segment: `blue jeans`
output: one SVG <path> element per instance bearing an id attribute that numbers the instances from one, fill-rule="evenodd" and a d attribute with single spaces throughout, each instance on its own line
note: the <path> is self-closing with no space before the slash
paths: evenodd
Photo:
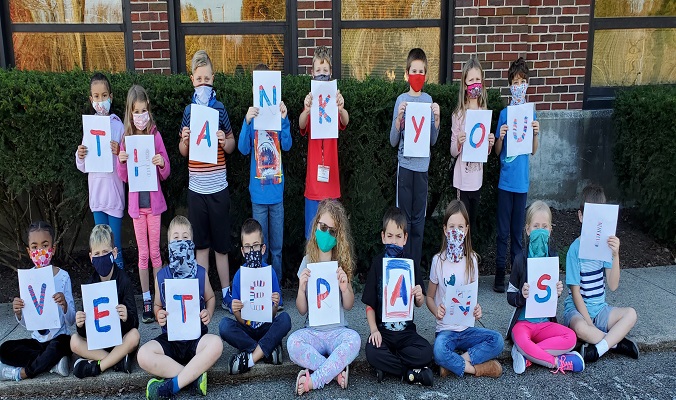
<path id="1" fill-rule="evenodd" d="M 500 270 L 504 271 L 506 266 L 506 256 L 508 239 L 511 235 L 510 261 L 510 265 L 514 266 L 514 258 L 522 252 L 522 242 L 525 220 L 527 197 L 527 193 L 516 193 L 498 189 L 497 226 L 496 265 L 496 271 Z"/>
<path id="2" fill-rule="evenodd" d="M 283 201 L 276 204 L 252 204 L 253 218 L 261 224 L 265 243 L 267 248 L 267 251 L 263 261 L 267 261 L 267 254 L 271 254 L 272 262 L 271 264 L 275 272 L 279 282 L 279 286 L 282 287 L 282 253 L 284 229 L 284 210 Z"/>
<path id="3" fill-rule="evenodd" d="M 245 351 L 251 354 L 259 345 L 266 358 L 269 357 L 274 349 L 280 344 L 291 328 L 291 320 L 289 316 L 286 312 L 279 312 L 275 317 L 272 323 L 265 323 L 256 329 L 240 323 L 235 319 L 224 317 L 219 324 L 219 333 L 222 339 L 239 351 Z"/>
<path id="4" fill-rule="evenodd" d="M 314 219 L 318 209 L 319 201 L 305 198 L 305 235 L 306 239 L 309 239 L 311 231 L 315 227 L 311 226 Z"/>
<path id="5" fill-rule="evenodd" d="M 455 351 L 468 352 L 471 364 L 474 365 L 480 364 L 496 358 L 502 351 L 504 346 L 504 341 L 502 337 L 498 332 L 482 328 L 469 327 L 463 331 L 459 332 L 449 330 L 438 332 L 434 343 L 434 358 L 436 363 L 458 376 L 463 376 L 465 367 L 465 360 Z"/>
<path id="6" fill-rule="evenodd" d="M 122 243 L 121 236 L 122 218 L 119 218 L 112 216 L 100 211 L 96 211 L 98 212 L 93 212 L 94 220 L 96 225 L 102 224 L 109 225 L 113 233 L 114 244 L 117 249 L 117 256 L 115 262 L 119 269 L 124 269 L 124 263 L 122 255 Z"/>

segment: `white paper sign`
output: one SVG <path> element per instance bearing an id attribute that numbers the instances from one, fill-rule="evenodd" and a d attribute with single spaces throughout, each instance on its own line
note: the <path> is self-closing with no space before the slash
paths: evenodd
<path id="1" fill-rule="evenodd" d="M 507 157 L 517 156 L 523 154 L 531 154 L 533 149 L 533 129 L 532 124 L 534 116 L 534 103 L 525 103 L 525 104 L 513 106 L 508 106 L 507 113 L 507 123 L 508 129 L 505 141 L 507 145 Z"/>
<path id="2" fill-rule="evenodd" d="M 112 139 L 110 119 L 110 116 L 82 115 L 83 129 L 83 137 L 82 144 L 87 147 L 87 153 L 84 160 L 86 172 L 113 172 L 113 157 L 110 143 Z"/>
<path id="3" fill-rule="evenodd" d="M 26 324 L 26 328 L 32 331 L 46 329 L 60 328 L 61 325 L 58 307 L 53 298 L 55 291 L 55 287 L 52 266 L 46 266 L 41 268 L 25 269 L 18 269 L 18 275 L 20 296 L 24 303 L 24 307 L 22 310 L 22 317 Z"/>
<path id="4" fill-rule="evenodd" d="M 415 285 L 414 268 L 413 260 L 400 258 L 383 258 L 383 291 L 382 322 L 408 321 L 413 319 L 413 306 L 414 300 L 411 291 Z"/>
<path id="5" fill-rule="evenodd" d="M 321 81 L 311 80 L 311 90 L 313 97 L 310 115 L 311 121 L 311 139 L 319 139 L 338 138 L 339 115 L 336 101 L 337 93 L 337 84 L 336 80 L 328 81 Z"/>
<path id="6" fill-rule="evenodd" d="M 527 280 L 529 284 L 529 296 L 526 300 L 525 318 L 543 318 L 554 317 L 556 314 L 558 299 L 556 285 L 559 280 L 559 257 L 527 258 Z"/>
<path id="7" fill-rule="evenodd" d="M 122 344 L 121 323 L 117 310 L 118 300 L 116 282 L 112 280 L 93 284 L 81 285 L 83 308 L 86 315 L 85 324 L 87 335 L 87 340 L 88 350 L 94 350 L 117 346 Z"/>
<path id="8" fill-rule="evenodd" d="M 311 275 L 308 281 L 308 300 L 309 326 L 319 326 L 332 324 L 340 322 L 340 290 L 337 275 L 338 264 L 336 260 L 328 262 L 312 263 L 306 266 L 311 271 Z"/>
<path id="9" fill-rule="evenodd" d="M 154 137 L 151 135 L 133 135 L 125 138 L 125 149 L 129 156 L 127 163 L 129 192 L 154 191 L 158 191 L 157 174 L 157 167 L 151 163 L 155 154 Z"/>
<path id="10" fill-rule="evenodd" d="M 406 107 L 405 114 L 405 130 L 403 155 L 406 157 L 429 157 L 430 153 L 431 112 L 431 103 L 425 103 L 409 102 Z"/>
<path id="11" fill-rule="evenodd" d="M 219 112 L 209 107 L 195 104 L 191 104 L 190 129 L 190 136 L 189 159 L 193 161 L 198 161 L 213 164 L 217 164 L 218 148 L 219 145 L 216 133 L 219 128 Z"/>
<path id="12" fill-rule="evenodd" d="M 167 319 L 167 332 L 169 341 L 188 340 L 193 340 L 199 338 L 201 334 L 200 305 L 199 283 L 197 279 L 167 279 L 164 281 L 165 289 L 165 298 L 166 310 L 168 314 Z"/>
<path id="13" fill-rule="evenodd" d="M 445 324 L 471 327 L 475 326 L 474 309 L 476 307 L 478 294 L 478 280 L 473 281 L 475 282 L 466 285 L 452 286 L 446 287 L 446 291 L 444 303 L 446 309 L 446 313 L 443 319 Z"/>
<path id="14" fill-rule="evenodd" d="M 464 162 L 478 162 L 485 163 L 487 160 L 489 149 L 488 137 L 490 133 L 492 114 L 492 110 L 467 110 L 465 121 L 464 131 L 466 134 L 466 138 L 462 148 L 461 160 Z"/>
<path id="15" fill-rule="evenodd" d="M 612 251 L 607 243 L 609 236 L 615 236 L 619 209 L 619 205 L 601 204 L 585 203 L 584 209 L 579 252 L 579 258 L 583 259 L 598 260 L 612 262 Z"/>
<path id="16" fill-rule="evenodd" d="M 250 321 L 261 322 L 272 322 L 272 312 L 273 308 L 272 301 L 272 267 L 268 266 L 259 268 L 250 268 L 242 266 L 240 269 L 240 296 L 243 306 L 241 313 L 242 319 Z"/>
<path id="17" fill-rule="evenodd" d="M 281 71 L 253 71 L 253 106 L 258 108 L 258 116 L 254 118 L 253 123 L 254 130 L 268 130 L 281 131 L 281 115 L 279 102 L 281 102 Z"/>

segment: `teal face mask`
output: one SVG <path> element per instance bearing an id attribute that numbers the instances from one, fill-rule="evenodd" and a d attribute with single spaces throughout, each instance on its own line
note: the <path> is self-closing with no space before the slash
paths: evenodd
<path id="1" fill-rule="evenodd" d="M 319 230 L 321 229 L 316 229 L 315 236 L 318 247 L 322 252 L 326 253 L 332 250 L 336 246 L 337 242 L 336 238 L 331 235 L 328 231 L 326 232 Z"/>
<path id="2" fill-rule="evenodd" d="M 541 257 L 547 257 L 549 253 L 548 250 L 549 230 L 545 229 L 537 229 L 532 231 L 531 231 L 530 235 L 528 253 L 528 258 Z"/>

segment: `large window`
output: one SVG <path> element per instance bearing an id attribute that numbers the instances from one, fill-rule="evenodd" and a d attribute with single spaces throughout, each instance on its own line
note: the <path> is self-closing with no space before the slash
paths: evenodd
<path id="1" fill-rule="evenodd" d="M 288 72 L 292 71 L 292 64 L 296 63 L 297 47 L 290 44 L 295 42 L 296 11 L 295 0 L 230 0 L 226 1 L 204 0 L 174 0 L 177 25 L 175 40 L 179 63 L 174 68 L 180 72 L 190 72 L 192 55 L 198 50 L 203 49 L 209 53 L 216 71 L 232 74 L 243 71 L 251 71 L 257 65 L 261 63 L 267 64 L 270 69 Z"/>
<path id="2" fill-rule="evenodd" d="M 451 73 L 446 69 L 452 65 L 446 61 L 452 47 L 451 38 L 448 34 L 452 19 L 448 17 L 450 8 L 449 0 L 333 0 L 334 25 L 333 52 L 334 64 L 341 67 L 333 70 L 338 76 L 362 79 L 368 76 L 377 76 L 395 80 L 403 79 L 407 54 L 411 48 L 420 47 L 425 51 L 428 59 L 428 79 L 433 82 L 444 82 L 451 77 Z"/>
<path id="3" fill-rule="evenodd" d="M 593 15 L 590 21 L 590 30 L 585 89 L 585 108 L 603 108 L 611 106 L 616 88 L 635 85 L 656 84 L 676 84 L 676 0 L 654 0 L 646 1 L 624 0 L 595 0 L 593 4 Z"/>
<path id="4" fill-rule="evenodd" d="M 49 71 L 66 71 L 78 68 L 85 70 L 102 70 L 115 72 L 133 69 L 129 9 L 129 0 L 4 0 L 0 12 L 4 15 L 1 20 L 3 45 L 1 62 L 3 66 L 14 66 L 19 69 Z"/>

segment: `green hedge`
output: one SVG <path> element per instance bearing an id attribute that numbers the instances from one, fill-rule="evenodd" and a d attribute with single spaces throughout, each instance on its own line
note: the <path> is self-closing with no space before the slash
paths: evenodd
<path id="1" fill-rule="evenodd" d="M 645 222 L 645 227 L 658 238 L 672 244 L 676 243 L 676 157 L 674 152 L 676 148 L 676 124 L 673 119 L 676 108 L 676 86 L 661 86 L 644 86 L 618 91 L 615 103 L 613 117 L 617 138 L 615 145 L 613 162 L 620 189 L 625 197 L 636 201 L 637 207 Z"/>
<path id="2" fill-rule="evenodd" d="M 74 166 L 74 152 L 82 137 L 81 114 L 91 112 L 87 97 L 90 74 L 82 72 L 44 73 L 2 70 L 0 74 L 0 185 L 0 248 L 8 264 L 24 253 L 20 234 L 31 218 L 44 217 L 56 225 L 61 257 L 67 257 L 80 230 L 88 231 L 91 227 L 81 225 L 88 211 L 86 178 Z M 406 83 L 369 79 L 364 81 L 345 80 L 338 83 L 352 120 L 339 140 L 342 200 L 349 212 L 361 273 L 367 269 L 372 256 L 382 248 L 378 235 L 384 210 L 395 202 L 396 149 L 389 145 L 389 133 L 394 102 L 399 94 L 407 90 Z M 187 161 L 178 154 L 178 134 L 183 110 L 194 91 L 187 75 L 122 74 L 111 75 L 113 98 L 112 112 L 122 116 L 127 89 L 135 82 L 148 89 L 153 112 L 168 151 L 172 165 L 172 175 L 162 185 L 170 209 L 164 216 L 165 224 L 186 203 Z M 310 87 L 308 76 L 284 76 L 282 98 L 288 106 L 293 139 L 292 150 L 283 156 L 286 175 L 284 269 L 295 272 L 303 251 L 304 204 L 303 199 L 308 138 L 299 136 L 297 122 L 304 98 Z M 451 113 L 457 102 L 457 86 L 429 84 L 425 89 L 441 107 L 441 135 L 433 149 L 429 177 L 428 215 L 424 241 L 424 258 L 430 259 L 439 247 L 440 212 L 455 195 L 452 185 L 452 161 L 449 150 Z M 236 152 L 228 158 L 228 177 L 231 193 L 232 238 L 237 238 L 242 221 L 252 214 L 248 189 L 249 159 Z M 216 97 L 225 103 L 237 138 L 246 111 L 252 100 L 251 76 L 229 76 L 218 74 L 215 80 Z M 498 168 L 496 156 L 491 156 L 486 167 L 476 242 L 479 251 L 493 245 L 495 227 L 495 205 Z M 503 106 L 498 91 L 490 90 L 488 107 L 494 110 L 493 130 L 500 110 Z"/>

